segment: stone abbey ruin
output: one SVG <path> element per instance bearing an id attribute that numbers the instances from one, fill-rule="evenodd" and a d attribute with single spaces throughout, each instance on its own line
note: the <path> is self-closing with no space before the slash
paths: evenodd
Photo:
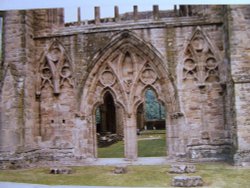
<path id="1" fill-rule="evenodd" d="M 124 159 L 131 161 L 138 159 L 137 138 L 137 128 L 143 127 L 141 113 L 146 90 L 150 89 L 154 91 L 158 99 L 165 108 L 166 150 L 166 158 L 190 161 L 229 160 L 238 165 L 250 164 L 250 5 L 182 5 L 172 10 L 160 11 L 158 6 L 153 6 L 153 11 L 139 12 L 136 5 L 131 13 L 120 14 L 116 6 L 114 18 L 100 18 L 100 8 L 95 6 L 95 20 L 82 21 L 79 14 L 77 23 L 64 23 L 64 9 L 43 9 L 4 11 L 0 13 L 3 21 L 2 54 L 0 77 L 0 168 L 6 168 L 14 164 L 22 166 L 45 162 L 50 163 L 84 164 L 86 160 L 98 158 L 97 145 L 96 111 L 100 108 L 102 117 L 100 130 L 118 134 L 124 138 Z"/>

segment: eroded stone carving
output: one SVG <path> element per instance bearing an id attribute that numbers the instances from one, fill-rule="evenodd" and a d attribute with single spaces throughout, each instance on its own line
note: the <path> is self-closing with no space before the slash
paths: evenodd
<path id="1" fill-rule="evenodd" d="M 212 47 L 209 42 L 208 37 L 202 32 L 201 28 L 198 27 L 194 33 L 185 51 L 185 55 L 183 69 L 183 80 L 185 81 L 190 80 L 199 84 L 199 85 L 203 85 L 204 83 L 219 82 L 220 80 L 219 76 L 218 63 L 219 60 L 216 57 L 213 51 L 214 51 Z"/>
<path id="2" fill-rule="evenodd" d="M 53 93 L 56 95 L 60 94 L 60 90 L 63 85 L 67 82 L 69 86 L 74 87 L 73 76 L 72 77 L 73 69 L 71 63 L 62 45 L 56 40 L 54 40 L 42 58 L 41 63 L 39 70 L 39 75 L 36 94 L 39 96 L 41 91 L 43 88 L 48 86 L 52 88 L 53 88 Z"/>
<path id="3" fill-rule="evenodd" d="M 157 77 L 157 75 L 153 69 L 154 68 L 152 68 L 147 64 L 141 74 L 140 78 L 142 82 L 146 85 L 148 84 L 152 84 L 156 81 Z"/>
<path id="4" fill-rule="evenodd" d="M 100 82 L 105 86 L 112 86 L 116 81 L 115 77 L 113 73 L 110 69 L 110 68 L 107 67 L 105 70 L 106 71 L 103 71 L 100 77 Z"/>

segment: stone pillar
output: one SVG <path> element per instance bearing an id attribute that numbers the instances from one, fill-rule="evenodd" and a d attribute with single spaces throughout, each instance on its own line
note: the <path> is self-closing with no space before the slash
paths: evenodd
<path id="1" fill-rule="evenodd" d="M 81 117 L 77 116 L 75 119 L 75 126 L 73 131 L 74 135 L 73 134 L 74 140 L 74 155 L 77 157 L 82 158 L 86 158 L 87 145 L 88 141 L 87 138 L 84 137 L 84 133 L 85 135 L 87 130 L 86 131 L 87 124 L 86 120 L 85 120 Z"/>
<path id="2" fill-rule="evenodd" d="M 100 7 L 94 7 L 95 11 L 95 24 L 100 24 Z"/>
<path id="3" fill-rule="evenodd" d="M 159 6 L 157 5 L 153 5 L 153 20 L 159 20 Z"/>
<path id="4" fill-rule="evenodd" d="M 168 156 L 174 157 L 178 155 L 184 155 L 185 153 L 185 148 L 186 146 L 184 142 L 184 138 L 183 131 L 185 128 L 185 122 L 183 116 L 173 115 L 173 114 L 167 117 L 167 119 L 166 124 L 168 125 L 167 132 L 167 136 Z"/>
<path id="5" fill-rule="evenodd" d="M 138 7 L 139 6 L 135 5 L 133 7 L 133 13 L 134 21 L 136 22 L 138 19 Z"/>
<path id="6" fill-rule="evenodd" d="M 78 24 L 79 26 L 81 23 L 81 10 L 79 6 L 78 8 L 77 16 Z"/>
<path id="7" fill-rule="evenodd" d="M 136 123 L 136 115 L 132 114 L 134 115 L 132 115 L 126 119 L 126 122 L 125 127 L 126 125 L 125 132 L 125 156 L 127 160 L 136 160 L 137 158 L 137 139 L 136 128 L 137 130 Z"/>
<path id="8" fill-rule="evenodd" d="M 119 8 L 118 6 L 115 6 L 114 9 L 115 22 L 116 22 L 120 21 Z"/>
<path id="9" fill-rule="evenodd" d="M 176 17 L 178 15 L 177 6 L 178 5 L 174 5 L 174 13 Z"/>

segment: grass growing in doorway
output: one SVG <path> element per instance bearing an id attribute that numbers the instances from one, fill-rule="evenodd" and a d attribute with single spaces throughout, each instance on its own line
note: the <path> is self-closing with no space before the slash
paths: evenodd
<path id="1" fill-rule="evenodd" d="M 145 130 L 141 132 L 141 133 L 138 137 L 138 157 L 157 157 L 166 156 L 166 137 L 165 130 Z"/>
<path id="2" fill-rule="evenodd" d="M 118 141 L 118 142 L 107 147 L 99 148 L 98 149 L 98 158 L 124 158 L 124 141 Z"/>
<path id="3" fill-rule="evenodd" d="M 147 131 L 142 131 L 140 135 L 138 137 L 138 157 L 155 157 L 166 156 L 166 149 L 165 130 L 149 130 Z M 102 148 L 98 148 L 98 158 L 124 158 L 124 141 L 120 141 L 116 143 L 111 145 L 112 146 Z"/>
<path id="4" fill-rule="evenodd" d="M 166 156 L 165 139 L 160 138 L 162 139 L 145 140 L 139 140 L 138 143 L 138 157 L 157 157 Z"/>

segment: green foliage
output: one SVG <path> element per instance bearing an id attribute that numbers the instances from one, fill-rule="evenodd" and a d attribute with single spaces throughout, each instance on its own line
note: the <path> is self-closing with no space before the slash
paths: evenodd
<path id="1" fill-rule="evenodd" d="M 145 104 L 145 116 L 147 120 L 150 120 L 154 119 L 156 120 L 165 119 L 165 108 L 157 99 L 155 94 L 153 90 L 149 89 L 148 89 L 145 94 L 145 99 L 146 97 Z"/>

